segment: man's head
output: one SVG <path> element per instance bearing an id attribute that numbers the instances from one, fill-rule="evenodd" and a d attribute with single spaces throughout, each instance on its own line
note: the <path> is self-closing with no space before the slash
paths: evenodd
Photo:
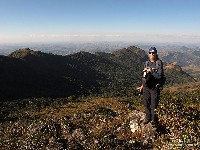
<path id="1" fill-rule="evenodd" d="M 151 47 L 149 50 L 149 55 L 150 53 L 157 54 L 157 51 L 155 47 Z"/>
<path id="2" fill-rule="evenodd" d="M 155 61 L 157 58 L 157 51 L 155 47 L 151 47 L 149 50 L 149 57 L 151 61 Z"/>

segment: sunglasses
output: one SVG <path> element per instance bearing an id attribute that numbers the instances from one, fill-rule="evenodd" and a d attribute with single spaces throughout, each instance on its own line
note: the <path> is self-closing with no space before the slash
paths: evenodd
<path id="1" fill-rule="evenodd" d="M 152 55 L 157 53 L 153 52 L 149 52 L 149 54 L 153 54 Z"/>

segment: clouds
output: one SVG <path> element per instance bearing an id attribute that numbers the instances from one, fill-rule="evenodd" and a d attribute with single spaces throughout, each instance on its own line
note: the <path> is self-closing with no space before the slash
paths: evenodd
<path id="1" fill-rule="evenodd" d="M 72 33 L 64 33 L 50 34 L 46 33 L 40 34 L 18 35 L 12 36 L 1 36 L 0 34 L 0 39 L 1 43 L 8 43 L 12 41 L 17 42 L 15 43 L 34 42 L 59 42 L 80 41 L 120 41 L 139 42 L 150 42 L 157 43 L 155 42 L 170 43 L 178 42 L 193 43 L 199 43 L 200 39 L 200 34 L 172 34 L 152 33 L 127 33 L 129 32 L 123 33 L 100 33 L 102 32 L 96 33 L 83 33 L 76 32 Z"/>

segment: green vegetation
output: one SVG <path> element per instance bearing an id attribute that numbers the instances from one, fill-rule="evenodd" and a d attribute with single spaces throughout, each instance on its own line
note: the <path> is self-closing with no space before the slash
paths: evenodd
<path id="1" fill-rule="evenodd" d="M 183 85 L 176 87 L 176 91 L 170 92 L 170 90 L 166 90 L 163 94 L 161 98 L 161 103 L 158 109 L 159 119 L 160 117 L 159 122 L 164 126 L 166 130 L 166 134 L 163 134 L 161 137 L 160 142 L 164 144 L 163 142 L 167 142 L 168 144 L 168 149 L 176 148 L 185 149 L 199 149 L 199 145 L 200 139 L 199 137 L 200 133 L 200 116 L 199 118 L 200 110 L 199 104 L 200 98 L 200 87 L 199 83 L 195 83 L 197 84 L 189 84 Z"/>
<path id="2" fill-rule="evenodd" d="M 1 97 L 0 101 L 13 100 L 21 98 L 40 97 L 49 97 L 53 98 L 62 97 L 67 97 L 71 95 L 81 96 L 82 95 L 95 95 L 107 97 L 120 96 L 128 96 L 133 87 L 141 85 L 141 72 L 143 68 L 143 64 L 148 58 L 144 50 L 133 46 L 121 49 L 111 53 L 100 52 L 93 54 L 86 52 L 79 52 L 71 55 L 63 56 L 48 54 L 38 51 L 33 51 L 28 48 L 15 51 L 8 56 L 0 56 L 0 81 L 1 87 L 0 89 Z M 165 73 L 167 78 L 166 85 L 172 85 L 178 83 L 194 82 L 195 80 L 181 69 L 180 67 L 171 65 L 169 68 L 167 63 L 165 66 Z"/>
<path id="3" fill-rule="evenodd" d="M 132 46 L 132 47 L 121 49 L 112 53 L 104 53 L 104 52 L 92 54 L 87 52 L 81 52 L 66 56 L 61 56 L 36 52 L 29 49 L 22 49 L 12 53 L 8 56 L 0 56 L 0 80 L 1 86 L 0 90 L 1 96 L 0 103 L 1 107 L 0 114 L 0 149 L 105 149 L 196 149 L 200 149 L 199 144 L 199 133 L 200 125 L 199 112 L 200 84 L 193 81 L 195 80 L 186 73 L 178 66 L 165 64 L 165 72 L 167 79 L 157 111 L 159 118 L 159 123 L 156 127 L 150 123 L 146 125 L 142 124 L 144 117 L 144 108 L 140 96 L 134 96 L 134 88 L 140 85 L 141 70 L 143 69 L 143 63 L 147 58 L 145 52 L 139 48 Z M 184 84 L 174 87 L 168 85 L 180 84 Z M 190 84 L 185 83 L 190 82 Z"/>
<path id="4" fill-rule="evenodd" d="M 86 97 L 75 98 L 71 96 L 67 98 L 59 98 L 55 99 L 49 98 L 39 98 L 25 99 L 9 102 L 2 102 L 0 115 L 1 117 L 0 130 L 0 149 L 60 149 L 64 148 L 73 149 L 153 149 L 199 149 L 199 131 L 200 127 L 199 108 L 200 88 L 199 84 L 195 83 L 186 85 L 168 88 L 165 88 L 162 92 L 160 104 L 157 110 L 159 118 L 159 123 L 155 132 L 149 123 L 147 127 L 148 130 L 144 133 L 137 132 L 133 133 L 130 128 L 130 122 L 132 119 L 135 111 L 144 111 L 144 110 L 140 96 L 110 98 Z"/>

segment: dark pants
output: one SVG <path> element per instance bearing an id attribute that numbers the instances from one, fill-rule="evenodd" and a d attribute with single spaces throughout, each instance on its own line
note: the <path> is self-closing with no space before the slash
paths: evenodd
<path id="1" fill-rule="evenodd" d="M 147 119 L 150 119 L 156 122 L 157 120 L 157 116 L 155 110 L 157 108 L 159 100 L 160 90 L 156 89 L 151 89 L 147 87 L 144 87 L 143 90 L 143 102 L 145 107 L 145 111 Z"/>

